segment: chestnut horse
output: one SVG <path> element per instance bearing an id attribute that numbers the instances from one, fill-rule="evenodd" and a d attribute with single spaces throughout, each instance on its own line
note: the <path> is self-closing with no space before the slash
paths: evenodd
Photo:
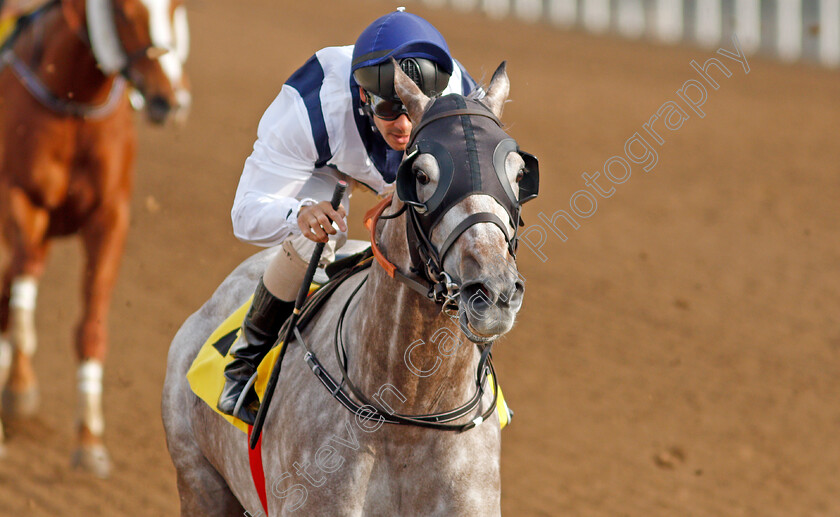
<path id="1" fill-rule="evenodd" d="M 0 299 L 0 383 L 5 384 L 4 411 L 13 416 L 31 415 L 37 410 L 38 394 L 31 358 L 37 346 L 34 317 L 39 279 L 43 274 L 50 238 L 79 233 L 85 246 L 86 264 L 83 280 L 83 312 L 76 330 L 79 393 L 78 444 L 73 463 L 103 478 L 109 474 L 110 462 L 102 440 L 104 421 L 101 403 L 103 362 L 106 354 L 108 310 L 129 223 L 129 209 L 136 149 L 136 136 L 127 88 L 135 88 L 145 101 L 147 115 L 154 123 L 163 123 L 169 115 L 184 116 L 190 97 L 182 67 L 188 51 L 187 13 L 179 0 L 50 0 L 19 19 L 10 39 L 0 48 L 0 220 L 7 263 L 3 275 Z M 4 13 L 11 9 L 7 0 Z"/>

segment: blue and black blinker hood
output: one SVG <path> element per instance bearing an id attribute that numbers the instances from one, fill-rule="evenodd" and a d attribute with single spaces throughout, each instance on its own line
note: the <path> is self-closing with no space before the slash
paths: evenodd
<path id="1" fill-rule="evenodd" d="M 396 187 L 398 198 L 411 207 L 408 230 L 412 260 L 417 270 L 421 264 L 443 271 L 443 259 L 458 237 L 475 224 L 489 222 L 499 227 L 505 236 L 511 255 L 515 257 L 520 221 L 521 205 L 537 196 L 539 187 L 538 161 L 533 155 L 520 151 L 515 140 L 509 137 L 494 114 L 483 103 L 455 94 L 451 94 L 434 100 L 412 132 L 407 153 L 397 172 Z M 502 221 L 495 213 L 485 212 L 472 214 L 463 220 L 444 241 L 439 250 L 430 241 L 431 233 L 450 209 L 474 193 L 492 196 L 507 212 L 510 221 Z M 428 200 L 420 201 L 417 194 L 417 181 L 412 165 L 419 154 L 432 154 L 439 164 L 440 174 L 436 190 Z M 512 185 L 505 170 L 505 158 L 512 152 L 518 153 L 526 163 L 519 182 Z"/>

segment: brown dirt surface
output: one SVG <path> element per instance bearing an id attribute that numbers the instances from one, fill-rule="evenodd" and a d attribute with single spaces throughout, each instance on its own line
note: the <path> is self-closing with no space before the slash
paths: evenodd
<path id="1" fill-rule="evenodd" d="M 810 65 L 784 65 L 758 56 L 749 60 L 750 74 L 720 55 L 733 73 L 707 94 L 704 119 L 693 114 L 678 131 L 663 130 L 657 165 L 647 173 L 638 166 L 576 231 L 564 225 L 567 242 L 548 231 L 543 263 L 524 245 L 519 253 L 528 293 L 516 327 L 496 348 L 499 376 L 516 417 L 503 436 L 502 503 L 505 515 L 550 516 L 840 516 L 840 404 L 840 284 L 837 224 L 840 193 L 840 74 Z M 77 240 L 56 243 L 39 298 L 40 349 L 35 361 L 44 400 L 39 418 L 9 423 L 8 456 L 0 462 L 0 516 L 170 516 L 179 514 L 174 472 L 166 450 L 159 408 L 168 344 L 183 320 L 205 301 L 228 272 L 255 249 L 233 239 L 228 215 L 243 161 L 250 151 L 259 119 L 287 76 L 321 46 L 352 42 L 366 23 L 395 6 L 382 0 L 320 3 L 253 0 L 243 3 L 196 0 L 189 3 L 193 44 L 189 67 L 194 86 L 194 112 L 181 131 L 140 126 L 141 145 L 131 232 L 113 305 L 111 349 L 105 374 L 106 440 L 116 467 L 110 481 L 94 480 L 68 468 L 74 441 L 74 372 L 71 338 L 78 309 L 81 258 Z M 586 187 L 580 174 L 601 171 L 607 158 L 623 154 L 624 143 L 689 79 L 698 78 L 688 63 L 714 57 L 714 49 L 662 46 L 505 21 L 412 3 L 409 7 L 441 28 L 457 58 L 478 78 L 488 79 L 498 62 L 507 58 L 513 91 L 504 118 L 523 148 L 541 157 L 543 194 L 525 209 L 526 223 L 546 226 L 537 215 L 568 208 L 571 194 Z M 352 231 L 361 238 L 361 213 L 373 199 L 363 196 L 353 204 Z"/>

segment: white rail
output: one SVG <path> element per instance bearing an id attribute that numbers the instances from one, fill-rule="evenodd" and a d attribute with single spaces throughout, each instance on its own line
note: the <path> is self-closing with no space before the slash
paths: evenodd
<path id="1" fill-rule="evenodd" d="M 649 37 L 667 43 L 689 41 L 710 48 L 729 41 L 731 32 L 737 34 L 742 50 L 747 53 L 766 52 L 788 61 L 804 59 L 817 61 L 829 67 L 840 67 L 840 0 L 423 0 L 427 5 L 439 7 L 450 5 L 461 10 L 479 10 L 496 19 L 512 15 L 531 22 L 545 22 L 561 27 L 579 26 L 593 33 L 615 32 L 629 38 Z"/>

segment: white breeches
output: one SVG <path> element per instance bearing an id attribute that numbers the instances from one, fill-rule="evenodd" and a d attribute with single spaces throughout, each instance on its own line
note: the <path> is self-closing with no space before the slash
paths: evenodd
<path id="1" fill-rule="evenodd" d="M 293 301 L 296 297 L 312 255 L 317 243 L 299 234 L 288 237 L 282 244 L 280 249 L 265 271 L 263 280 L 266 287 L 274 296 L 286 301 Z M 329 168 L 323 168 L 315 171 L 298 194 L 298 199 L 311 198 L 320 201 L 327 201 L 331 200 L 335 186 L 339 180 L 344 180 L 351 184 L 342 202 L 349 215 L 349 198 L 354 184 L 347 176 Z M 336 251 L 347 242 L 346 232 L 337 231 L 336 235 L 330 235 L 328 243 L 324 247 L 318 267 L 324 267 L 335 260 Z"/>

